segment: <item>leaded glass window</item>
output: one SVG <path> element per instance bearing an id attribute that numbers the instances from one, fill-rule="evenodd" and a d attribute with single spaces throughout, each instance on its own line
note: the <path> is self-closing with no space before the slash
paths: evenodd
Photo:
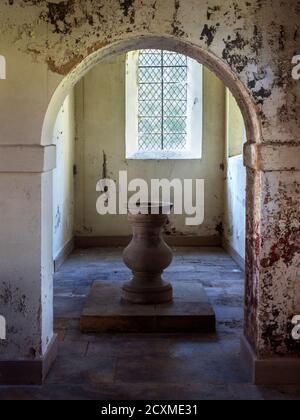
<path id="1" fill-rule="evenodd" d="M 187 86 L 188 66 L 187 57 L 183 55 L 169 51 L 155 50 L 142 50 L 139 52 L 138 65 L 138 146 L 140 151 L 159 150 L 173 150 L 180 151 L 185 149 L 187 141 Z"/>

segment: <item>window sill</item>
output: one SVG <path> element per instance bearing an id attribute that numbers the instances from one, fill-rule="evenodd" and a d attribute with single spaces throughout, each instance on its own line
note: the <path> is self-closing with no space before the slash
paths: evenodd
<path id="1" fill-rule="evenodd" d="M 202 158 L 201 154 L 191 151 L 140 151 L 135 153 L 129 154 L 126 157 L 127 160 L 199 160 Z"/>

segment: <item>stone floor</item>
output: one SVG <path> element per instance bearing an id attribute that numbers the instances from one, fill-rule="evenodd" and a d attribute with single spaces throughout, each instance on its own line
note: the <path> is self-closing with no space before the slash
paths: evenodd
<path id="1" fill-rule="evenodd" d="M 129 272 L 122 263 L 120 249 L 108 249 L 76 250 L 55 276 L 55 328 L 59 336 L 60 341 L 58 358 L 44 385 L 40 387 L 0 387 L 0 399 L 91 399 L 95 400 L 112 399 L 169 399 L 224 400 L 265 399 L 300 399 L 300 387 L 288 386 L 275 388 L 254 386 L 249 383 L 240 363 L 239 352 L 239 344 L 243 323 L 243 295 L 244 281 L 242 272 L 233 261 L 221 248 L 187 248 L 174 250 L 175 255 L 174 264 L 167 270 L 165 278 L 173 282 L 184 282 L 187 288 L 193 282 L 200 282 L 204 285 L 214 307 L 217 317 L 217 334 L 168 334 L 142 335 L 134 334 L 84 335 L 79 332 L 79 319 L 84 302 L 94 280 L 99 280 L 121 284 L 129 278 Z"/>

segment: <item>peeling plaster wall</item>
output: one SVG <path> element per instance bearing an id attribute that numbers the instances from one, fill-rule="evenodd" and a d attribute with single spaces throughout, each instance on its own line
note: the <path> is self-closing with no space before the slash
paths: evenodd
<path id="1" fill-rule="evenodd" d="M 169 224 L 164 231 L 169 235 L 195 235 L 207 238 L 218 237 L 223 215 L 223 191 L 224 167 L 223 163 L 225 142 L 224 138 L 225 126 L 224 116 L 225 96 L 225 89 L 223 83 L 216 78 L 212 73 L 204 68 L 203 99 L 203 154 L 201 160 L 152 160 L 148 161 L 136 160 L 126 160 L 125 155 L 125 54 L 112 60 L 97 66 L 85 76 L 76 89 L 76 117 L 78 129 L 76 147 L 77 163 L 76 192 L 76 235 L 89 236 L 123 236 L 130 235 L 132 231 L 126 216 L 113 215 L 99 216 L 96 211 L 96 201 L 100 194 L 96 190 L 96 184 L 102 177 L 108 177 L 118 182 L 119 170 L 128 170 L 128 181 L 135 178 L 141 178 L 147 181 L 150 188 L 152 178 L 182 179 L 205 179 L 205 220 L 201 226 L 185 226 L 185 215 L 171 215 Z"/>
<path id="2" fill-rule="evenodd" d="M 300 352 L 296 342 L 291 343 L 290 321 L 297 307 L 299 292 L 299 228 L 296 221 L 300 219 L 299 174 L 300 166 L 294 156 L 299 153 L 300 135 L 300 83 L 291 77 L 293 55 L 299 52 L 299 26 L 300 0 L 261 0 L 233 2 L 228 0 L 131 0 L 84 1 L 80 0 L 50 1 L 32 0 L 4 0 L 1 5 L 0 27 L 1 33 L 0 50 L 7 63 L 7 80 L 0 80 L 0 146 L 35 145 L 52 143 L 52 134 L 46 133 L 41 137 L 45 114 L 51 97 L 64 78 L 62 89 L 79 76 L 75 71 L 67 76 L 74 67 L 93 52 L 113 43 L 131 39 L 143 40 L 145 35 L 169 36 L 186 42 L 184 49 L 192 54 L 196 46 L 203 49 L 200 55 L 234 91 L 244 113 L 250 143 L 261 143 L 260 148 L 252 148 L 253 155 L 247 157 L 247 181 L 246 297 L 245 334 L 259 357 Z M 51 305 L 48 294 L 41 296 L 41 290 L 51 290 L 51 271 L 44 260 L 53 244 L 47 239 L 52 226 L 45 212 L 40 215 L 49 195 L 49 184 L 40 180 L 46 176 L 40 173 L 30 176 L 30 168 L 25 169 L 22 160 L 16 162 L 12 157 L 13 176 L 0 167 L 0 196 L 3 201 L 0 207 L 0 234 L 2 255 L 0 295 L 6 297 L 6 287 L 3 282 L 9 282 L 11 290 L 30 297 L 30 309 L 25 318 L 6 306 L 5 310 L 11 332 L 4 352 L 1 347 L 1 357 L 29 357 L 31 347 L 41 355 L 46 347 L 39 345 L 44 330 L 51 332 L 52 322 L 48 311 L 41 311 L 41 307 Z M 29 188 L 32 195 L 29 214 L 23 212 L 27 197 L 21 192 Z M 256 118 L 256 110 L 259 116 L 262 128 L 261 139 Z M 248 90 L 255 105 L 255 110 L 242 85 Z M 61 103 L 57 103 L 55 117 Z M 226 69 L 231 68 L 235 78 Z M 264 153 L 272 148 L 272 154 Z M 284 163 L 281 155 L 284 150 Z"/>
<path id="3" fill-rule="evenodd" d="M 300 250 L 300 172 L 282 172 L 279 177 L 273 172 L 269 172 L 263 175 L 265 188 L 263 193 L 261 210 L 263 218 L 261 233 L 263 252 L 260 257 L 260 270 L 263 281 L 262 291 L 259 302 L 263 309 L 258 315 L 258 326 L 261 333 L 259 345 L 263 354 L 275 353 L 300 352 L 300 343 L 293 340 L 288 332 L 292 327 L 286 322 L 300 311 L 299 300 L 300 292 L 299 286 Z M 282 341 L 282 335 L 283 331 L 287 332 Z"/>
<path id="4" fill-rule="evenodd" d="M 74 229 L 74 184 L 73 169 L 75 157 L 75 110 L 74 95 L 72 92 L 66 99 L 58 115 L 54 129 L 53 142 L 56 146 L 56 153 L 57 159 L 56 164 L 56 168 L 53 172 L 53 255 L 54 260 L 73 237 Z"/>
<path id="5" fill-rule="evenodd" d="M 0 265 L 1 269 L 0 284 L 0 311 L 7 321 L 7 341 L 0 340 L 0 359 L 5 360 L 13 360 L 19 357 L 28 358 L 33 358 L 40 354 L 42 350 L 41 305 L 41 265 L 40 254 L 41 240 L 39 228 L 42 219 L 41 210 L 38 214 L 35 210 L 36 202 L 41 202 L 41 190 L 42 178 L 33 174 L 2 174 L 0 180 L 1 239 L 0 244 Z"/>
<path id="6" fill-rule="evenodd" d="M 223 59 L 250 89 L 261 112 L 264 129 L 264 139 L 290 140 L 295 138 L 295 134 L 299 127 L 297 116 L 299 109 L 299 88 L 290 76 L 291 68 L 291 59 L 300 36 L 298 30 L 299 1 L 291 0 L 262 0 L 234 3 L 230 0 L 220 2 L 216 0 L 189 1 L 171 0 L 134 0 L 130 1 L 112 0 L 106 2 L 74 0 L 52 2 L 27 0 L 4 1 L 2 17 L 1 30 L 3 40 L 9 40 L 18 51 L 45 65 L 52 72 L 65 75 L 87 55 L 113 41 L 144 33 L 164 33 L 186 39 L 210 50 Z M 64 40 L 64 49 L 60 42 Z M 277 104 L 274 108 L 274 98 Z M 275 130 L 277 123 L 280 127 Z"/>

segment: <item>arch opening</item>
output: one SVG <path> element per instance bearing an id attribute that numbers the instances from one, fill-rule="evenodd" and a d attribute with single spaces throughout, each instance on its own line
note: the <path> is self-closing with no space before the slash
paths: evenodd
<path id="1" fill-rule="evenodd" d="M 148 49 L 155 48 L 177 52 L 185 55 L 195 60 L 206 67 L 216 75 L 229 89 L 235 98 L 244 118 L 248 143 L 261 143 L 261 126 L 259 116 L 255 105 L 248 90 L 226 63 L 212 53 L 186 41 L 179 40 L 178 38 L 163 36 L 144 36 L 114 43 L 105 47 L 101 48 L 88 56 L 63 79 L 55 91 L 51 99 L 47 109 L 42 129 L 41 144 L 48 145 L 52 137 L 56 116 L 71 88 L 95 66 L 119 54 L 141 49 Z"/>
<path id="2" fill-rule="evenodd" d="M 58 112 L 69 92 L 80 80 L 97 65 L 105 62 L 118 55 L 141 49 L 160 49 L 177 52 L 185 55 L 199 62 L 217 76 L 228 88 L 234 97 L 242 114 L 246 130 L 246 135 L 248 143 L 259 143 L 261 140 L 261 130 L 259 117 L 256 108 L 250 95 L 247 89 L 239 79 L 222 60 L 211 53 L 202 49 L 195 45 L 172 38 L 166 37 L 155 37 L 154 36 L 128 40 L 105 47 L 97 51 L 86 58 L 64 78 L 56 90 L 51 100 L 45 117 L 42 134 L 42 145 L 48 145 L 52 138 L 54 125 Z M 251 208 L 248 209 L 249 214 L 253 213 Z M 219 226 L 220 230 L 223 226 Z"/>

